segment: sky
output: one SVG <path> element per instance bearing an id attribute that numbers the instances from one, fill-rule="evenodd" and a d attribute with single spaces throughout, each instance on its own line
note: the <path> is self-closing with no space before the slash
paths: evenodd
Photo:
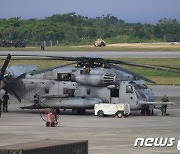
<path id="1" fill-rule="evenodd" d="M 40 19 L 51 16 L 55 14 L 63 14 L 67 13 L 74 12 L 79 15 L 86 16 L 90 18 L 96 18 L 94 17 L 110 14 L 117 17 L 117 18 L 125 20 L 125 22 L 133 23 L 138 22 L 145 23 L 149 23 L 153 24 L 158 22 L 159 19 L 166 18 L 175 18 L 180 21 L 180 0 L 0 0 L 0 18 L 4 18 L 21 17 L 23 19 L 35 18 Z"/>

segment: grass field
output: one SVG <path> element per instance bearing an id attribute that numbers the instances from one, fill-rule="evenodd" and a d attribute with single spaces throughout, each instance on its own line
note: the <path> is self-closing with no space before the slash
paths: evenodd
<path id="1" fill-rule="evenodd" d="M 160 71 L 148 69 L 134 67 L 124 66 L 120 66 L 141 75 L 146 77 L 154 81 L 158 84 L 165 85 L 180 85 L 180 73 L 173 73 Z M 117 60 L 122 60 L 126 61 L 139 63 L 146 64 L 157 65 L 166 66 L 179 67 L 180 69 L 180 59 L 178 58 L 143 58 L 145 59 L 139 58 L 123 58 Z M 64 64 L 69 62 L 67 62 L 56 60 L 49 60 L 47 63 L 47 60 L 11 60 L 10 65 L 32 64 L 38 65 L 37 66 L 41 69 L 43 69 L 59 65 Z M 1 59 L 0 66 L 2 66 L 3 61 Z"/>
<path id="2" fill-rule="evenodd" d="M 124 43 L 120 44 L 107 44 L 107 46 L 105 47 L 94 47 L 93 45 L 75 46 L 58 46 L 46 47 L 46 51 L 180 51 L 180 43 Z M 24 48 L 4 47 L 0 47 L 0 51 L 40 51 L 40 47 L 28 47 Z"/>

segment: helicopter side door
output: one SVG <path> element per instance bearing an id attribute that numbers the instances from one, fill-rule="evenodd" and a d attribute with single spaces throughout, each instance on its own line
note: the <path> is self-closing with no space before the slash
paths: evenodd
<path id="1" fill-rule="evenodd" d="M 112 88 L 114 89 L 110 89 L 110 103 L 114 104 L 118 104 L 119 102 L 119 89 L 117 88 Z"/>

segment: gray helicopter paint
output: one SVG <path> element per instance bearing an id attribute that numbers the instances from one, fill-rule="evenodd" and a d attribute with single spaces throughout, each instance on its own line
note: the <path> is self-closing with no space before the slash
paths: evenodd
<path id="1" fill-rule="evenodd" d="M 12 66 L 8 68 L 7 67 L 7 72 L 14 78 L 16 78 L 25 73 L 32 72 L 33 71 L 37 71 L 38 69 L 39 68 L 35 65 L 16 65 Z"/>
<path id="2" fill-rule="evenodd" d="M 39 104 L 43 107 L 58 108 L 71 108 L 69 109 L 78 108 L 83 108 L 88 109 L 86 108 L 91 108 L 96 104 L 102 103 L 103 102 L 99 99 L 95 98 L 63 98 L 62 100 L 62 98 L 57 101 L 57 99 L 53 98 L 49 98 L 47 99 L 42 99 Z"/>
<path id="3" fill-rule="evenodd" d="M 122 64 L 154 69 L 162 70 L 166 71 L 167 68 L 177 69 L 172 67 L 164 67 L 164 69 L 157 67 L 151 66 L 147 66 L 120 61 L 114 60 L 105 60 L 101 58 L 75 57 L 58 57 L 59 60 L 76 61 L 77 63 L 77 67 L 68 67 L 71 65 L 75 63 L 75 62 L 68 64 L 58 66 L 39 71 L 32 65 L 26 69 L 26 66 L 13 67 L 8 71 L 7 67 L 11 58 L 9 53 L 0 71 L 1 82 L 5 83 L 3 89 L 12 94 L 21 102 L 21 97 L 33 103 L 33 108 L 40 106 L 42 107 L 65 108 L 79 108 L 84 109 L 89 108 L 93 108 L 94 104 L 101 103 L 111 103 L 115 104 L 120 103 L 124 103 L 130 105 L 131 110 L 137 110 L 141 109 L 143 114 L 145 112 L 149 114 L 153 110 L 156 105 L 169 105 L 165 102 L 154 102 L 155 97 L 151 90 L 141 81 L 136 79 L 138 78 L 148 82 L 154 83 L 154 82 L 133 72 L 117 66 L 114 64 Z M 180 73 L 177 71 L 170 71 L 173 72 Z M 18 72 L 16 72 L 18 67 L 19 68 Z"/>
<path id="4" fill-rule="evenodd" d="M 95 98 L 99 97 L 100 100 L 104 102 L 109 102 L 110 100 L 110 90 L 104 87 L 100 87 L 100 89 L 97 89 L 97 87 L 88 87 L 84 85 L 79 84 L 75 82 L 57 82 L 59 81 L 53 82 L 49 82 L 49 80 L 44 80 L 24 79 L 20 81 L 22 82 L 18 84 L 17 85 L 17 90 L 18 88 L 17 94 L 21 96 L 26 100 L 33 102 L 34 100 L 34 95 L 37 94 L 42 98 L 40 101 L 43 108 L 45 103 L 47 107 L 54 107 L 54 106 L 63 108 L 68 108 L 76 106 L 73 104 L 76 104 L 78 108 L 79 107 L 87 108 L 93 107 L 95 103 L 97 103 L 100 101 L 95 101 L 95 99 L 91 100 L 91 98 Z M 74 91 L 73 95 L 71 99 L 67 99 L 67 98 L 72 96 L 63 92 L 66 90 L 74 90 Z M 45 88 L 48 88 L 49 90 L 48 94 L 45 93 Z M 90 90 L 90 94 L 87 93 L 87 89 Z M 86 105 L 84 105 L 84 102 L 87 99 Z M 82 99 L 78 99 L 76 100 L 76 98 L 84 98 Z M 33 93 L 33 96 L 28 94 Z M 75 99 L 75 101 L 72 101 L 72 99 Z M 67 107 L 65 105 L 67 102 Z M 48 105 L 47 101 L 48 103 L 49 101 L 49 106 Z M 79 105 L 83 105 L 84 106 L 81 106 Z"/>
<path id="5" fill-rule="evenodd" d="M 135 90 L 133 86 L 129 84 L 128 84 L 127 80 L 126 83 L 124 80 L 120 86 L 120 98 L 119 96 L 120 100 L 120 103 L 129 103 L 130 105 L 131 110 L 138 109 L 142 108 L 141 107 L 138 103 L 138 101 L 139 101 L 135 92 Z M 130 85 L 133 89 L 133 93 L 127 93 L 126 90 L 126 86 L 127 86 Z"/>
<path id="6" fill-rule="evenodd" d="M 114 86 L 110 85 L 109 86 L 103 85 L 99 87 L 100 84 L 94 85 L 93 80 L 100 78 L 102 79 L 103 74 L 109 73 L 114 74 L 114 70 L 109 71 L 109 70 L 101 68 L 98 75 L 98 70 L 96 67 L 88 76 L 92 76 L 90 82 L 85 79 L 83 83 L 78 80 L 76 82 L 66 81 L 57 81 L 57 73 L 63 73 L 67 72 L 69 73 L 73 71 L 74 75 L 80 76 L 80 70 L 82 70 L 78 68 L 76 69 L 72 68 L 66 72 L 64 68 L 60 69 L 38 74 L 33 75 L 27 74 L 25 78 L 21 79 L 16 85 L 17 90 L 17 94 L 23 98 L 33 103 L 34 101 L 34 95 L 37 94 L 40 96 L 40 105 L 43 107 L 48 107 L 71 108 L 93 108 L 94 104 L 102 102 L 105 103 L 129 103 L 132 109 L 139 109 L 140 105 L 134 103 L 135 100 L 137 100 L 135 93 L 131 94 L 126 94 L 125 90 L 127 85 L 129 81 L 117 83 L 118 79 L 114 76 Z M 111 97 L 111 88 L 108 87 L 119 89 L 119 97 Z M 97 76 L 94 78 L 95 74 Z M 46 90 L 48 91 L 46 94 Z M 130 98 L 133 97 L 133 99 Z M 117 70 L 116 73 L 117 75 Z"/>
<path id="7" fill-rule="evenodd" d="M 100 67 L 92 68 L 89 74 L 82 74 L 81 72 L 83 68 L 73 67 L 68 67 L 66 66 L 62 68 L 50 69 L 47 71 L 40 73 L 26 73 L 30 71 L 35 69 L 22 69 L 20 73 L 16 74 L 16 78 L 11 80 L 14 81 L 13 88 L 20 97 L 33 103 L 34 103 L 34 97 L 37 93 L 40 99 L 38 104 L 43 107 L 69 108 L 93 108 L 94 104 L 101 103 L 114 103 L 112 104 L 121 103 L 129 103 L 131 110 L 140 109 L 142 108 L 142 105 L 138 102 L 144 100 L 149 102 L 154 101 L 154 96 L 151 91 L 148 87 L 144 90 L 137 91 L 134 86 L 128 82 L 133 81 L 135 85 L 139 84 L 143 84 L 143 82 L 138 80 L 134 81 L 132 75 L 123 72 L 118 70 Z M 75 77 L 73 80 L 63 81 L 58 79 L 58 74 L 63 74 L 65 73 Z M 126 86 L 132 85 L 133 93 L 126 93 Z M 16 71 L 12 66 L 11 73 Z M 113 94 L 114 89 L 116 91 L 116 95 Z M 142 94 L 146 97 L 141 98 Z"/>

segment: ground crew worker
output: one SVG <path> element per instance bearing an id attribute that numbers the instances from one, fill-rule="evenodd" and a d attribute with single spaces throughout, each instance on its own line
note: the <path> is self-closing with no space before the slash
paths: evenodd
<path id="1" fill-rule="evenodd" d="M 165 95 L 162 97 L 162 101 L 165 102 L 169 102 L 169 98 Z"/>
<path id="2" fill-rule="evenodd" d="M 165 95 L 162 97 L 162 101 L 165 102 L 169 102 L 169 98 Z M 164 113 L 162 110 L 162 115 L 166 115 L 167 105 L 163 105 L 164 111 Z"/>
<path id="3" fill-rule="evenodd" d="M 2 103 L 3 103 L 2 99 L 0 97 L 0 119 L 1 117 L 2 107 Z"/>
<path id="4" fill-rule="evenodd" d="M 9 97 L 7 93 L 6 91 L 2 98 L 3 100 L 3 111 L 9 112 L 8 111 L 8 105 Z"/>
<path id="5" fill-rule="evenodd" d="M 59 116 L 57 113 L 57 109 L 53 109 L 53 111 L 52 109 L 54 117 L 55 119 L 57 125 L 58 123 L 57 118 L 58 120 Z"/>
<path id="6" fill-rule="evenodd" d="M 82 72 L 81 70 L 81 74 L 87 74 L 86 66 L 84 66 Z"/>
<path id="7" fill-rule="evenodd" d="M 40 47 L 43 52 L 45 49 L 44 43 L 43 45 L 42 43 Z"/>
<path id="8" fill-rule="evenodd" d="M 89 74 L 91 70 L 90 67 L 87 67 L 86 69 L 86 73 Z"/>
<path id="9" fill-rule="evenodd" d="M 34 103 L 37 104 L 39 103 L 39 96 L 40 95 L 36 94 L 34 96 Z"/>

